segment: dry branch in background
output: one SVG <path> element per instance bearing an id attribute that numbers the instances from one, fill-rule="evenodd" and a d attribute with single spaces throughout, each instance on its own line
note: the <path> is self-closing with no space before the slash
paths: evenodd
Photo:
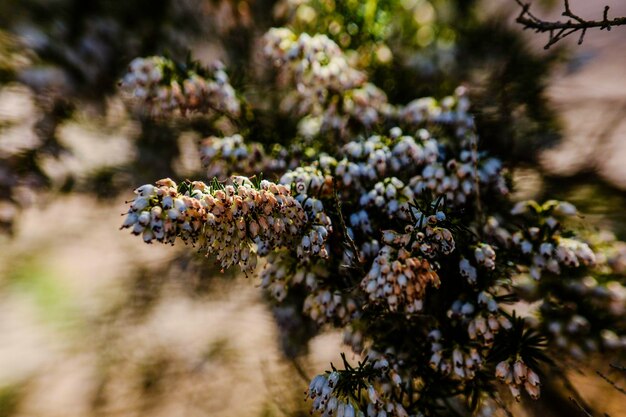
<path id="1" fill-rule="evenodd" d="M 546 21 L 534 15 L 530 10 L 531 3 L 525 3 L 520 0 L 514 0 L 522 9 L 515 21 L 521 25 L 526 29 L 531 29 L 538 33 L 549 33 L 549 39 L 544 48 L 547 49 L 554 44 L 572 34 L 579 33 L 578 45 L 582 44 L 587 30 L 594 28 L 606 29 L 609 32 L 613 26 L 626 25 L 626 17 L 618 17 L 611 19 L 608 18 L 609 6 L 605 6 L 601 20 L 588 20 L 583 18 L 572 12 L 569 4 L 569 0 L 564 0 L 564 9 L 562 16 L 567 17 L 568 21 Z"/>

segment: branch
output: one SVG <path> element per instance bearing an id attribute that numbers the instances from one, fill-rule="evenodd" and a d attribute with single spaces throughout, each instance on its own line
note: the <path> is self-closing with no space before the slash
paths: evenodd
<path id="1" fill-rule="evenodd" d="M 624 395 L 626 395 L 626 390 L 623 388 L 617 385 L 615 381 L 612 380 L 608 377 L 602 373 L 600 371 L 596 370 L 596 374 L 598 375 L 608 383 L 616 390 Z"/>
<path id="2" fill-rule="evenodd" d="M 578 401 L 571 397 L 569 397 L 570 401 L 587 417 L 593 417 L 593 415 L 586 410 Z"/>
<path id="3" fill-rule="evenodd" d="M 610 367 L 617 370 L 626 372 L 626 367 L 620 365 L 614 364 L 610 364 Z"/>
<path id="4" fill-rule="evenodd" d="M 520 24 L 525 28 L 533 30 L 537 33 L 549 33 L 549 39 L 544 48 L 547 49 L 554 44 L 568 36 L 578 32 L 579 34 L 578 45 L 582 44 L 587 30 L 594 28 L 610 31 L 613 26 L 619 26 L 626 25 L 626 17 L 617 17 L 609 20 L 608 16 L 609 6 L 605 6 L 601 20 L 587 20 L 579 16 L 572 12 L 569 4 L 569 0 L 563 0 L 564 10 L 561 15 L 569 19 L 566 21 L 545 21 L 531 13 L 530 9 L 531 3 L 522 3 L 522 0 L 514 0 L 522 9 L 515 21 Z"/>

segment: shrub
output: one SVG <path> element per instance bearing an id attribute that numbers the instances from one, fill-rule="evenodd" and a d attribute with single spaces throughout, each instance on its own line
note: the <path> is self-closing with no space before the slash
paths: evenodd
<path id="1" fill-rule="evenodd" d="M 328 34 L 309 34 L 284 27 L 270 29 L 263 38 L 263 56 L 274 65 L 279 104 L 269 109 L 235 92 L 221 63 L 206 71 L 191 61 L 182 64 L 163 57 L 136 58 L 120 85 L 131 107 L 150 116 L 175 119 L 207 115 L 228 134 L 208 138 L 202 145 L 202 161 L 215 177 L 206 182 L 165 179 L 137 188 L 123 225 L 146 242 L 176 243 L 178 239 L 215 257 L 224 269 L 237 265 L 247 276 L 258 273 L 270 303 L 282 307 L 283 322 L 299 322 L 302 314 L 320 329 L 342 328 L 346 346 L 361 359 L 355 365 L 342 356 L 342 363 L 313 378 L 307 392 L 314 411 L 326 416 L 395 416 L 442 415 L 479 410 L 485 415 L 504 406 L 505 387 L 518 402 L 524 395 L 536 400 L 552 376 L 564 376 L 563 367 L 569 359 L 581 359 L 598 352 L 617 358 L 626 348 L 625 292 L 618 241 L 588 229 L 573 204 L 562 201 L 511 201 L 510 190 L 514 185 L 503 161 L 483 150 L 465 86 L 440 100 L 426 96 L 400 104 L 389 101 L 386 91 L 369 80 L 368 63 L 363 64 L 363 47 L 349 56 Z M 255 117 L 262 111 L 275 113 L 295 127 L 292 137 L 260 136 Z M 382 36 L 373 30 L 373 36 L 359 41 L 370 46 Z"/>

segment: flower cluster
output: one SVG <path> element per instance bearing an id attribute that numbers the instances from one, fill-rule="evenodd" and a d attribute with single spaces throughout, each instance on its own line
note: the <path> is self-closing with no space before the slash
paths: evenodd
<path id="1" fill-rule="evenodd" d="M 402 204 L 401 200 L 407 201 L 423 194 L 444 195 L 449 203 L 462 205 L 470 201 L 470 197 L 475 196 L 479 186 L 487 190 L 493 190 L 496 194 L 505 195 L 508 191 L 502 172 L 502 165 L 497 159 L 477 157 L 471 149 L 470 143 L 463 141 L 455 145 L 462 145 L 457 157 L 443 161 L 440 149 L 442 143 L 432 137 L 428 131 L 420 128 L 415 136 L 405 135 L 399 127 L 391 128 L 388 137 L 374 135 L 362 140 L 350 141 L 340 150 L 344 158 L 338 161 L 327 156 L 330 173 L 336 178 L 340 179 L 343 185 L 362 190 L 362 205 L 370 204 L 379 194 L 378 204 L 385 204 L 381 197 L 389 201 L 385 206 L 393 208 Z M 396 192 L 387 189 L 389 182 L 396 188 Z M 453 148 L 446 151 L 450 155 Z"/>
<path id="2" fill-rule="evenodd" d="M 402 383 L 402 379 L 394 368 L 398 366 L 391 364 L 385 356 L 372 351 L 367 362 L 362 363 L 358 369 L 351 368 L 345 371 L 333 371 L 322 375 L 318 375 L 313 378 L 306 393 L 307 397 L 313 400 L 312 411 L 316 411 L 325 416 L 347 416 L 378 417 L 382 416 L 395 417 L 409 417 L 408 413 L 401 403 L 391 398 L 391 391 Z M 362 385 L 363 395 L 359 395 L 359 400 L 344 393 L 343 382 L 358 373 L 366 373 L 370 375 L 370 379 L 378 381 L 380 386 L 368 383 Z"/>
<path id="3" fill-rule="evenodd" d="M 518 216 L 532 214 L 539 217 L 539 222 L 526 230 L 515 232 L 511 237 L 512 244 L 525 256 L 530 259 L 529 271 L 532 277 L 538 280 L 544 271 L 559 275 L 562 267 L 571 268 L 577 268 L 582 265 L 587 266 L 593 266 L 596 261 L 595 254 L 587 244 L 578 240 L 562 236 L 560 232 L 561 226 L 560 218 L 573 216 L 577 214 L 575 207 L 569 203 L 563 202 L 550 201 L 541 206 L 533 201 L 525 201 L 519 203 L 512 209 L 511 213 Z"/>
<path id="4" fill-rule="evenodd" d="M 422 300 L 427 286 L 439 287 L 439 277 L 428 260 L 418 257 L 412 256 L 410 251 L 404 248 L 396 249 L 390 246 L 384 246 L 375 259 L 369 272 L 361 282 L 361 286 L 372 301 L 385 300 L 391 312 L 397 310 L 399 306 L 404 306 L 407 313 L 421 311 L 423 306 Z"/>
<path id="5" fill-rule="evenodd" d="M 288 64 L 292 66 L 296 84 L 319 92 L 328 89 L 333 89 L 339 91 L 345 91 L 362 85 L 366 78 L 364 73 L 353 68 L 338 45 L 327 36 L 322 34 L 311 36 L 305 33 L 298 36 L 286 28 L 272 28 L 265 36 L 264 54 L 277 65 L 283 65 Z"/>
<path id="6" fill-rule="evenodd" d="M 293 272 L 294 266 L 289 255 L 286 250 L 271 252 L 267 258 L 267 262 L 260 275 L 261 281 L 261 286 L 269 292 L 276 300 L 280 302 L 284 300 L 287 294 L 287 286 L 292 283 L 299 284 L 305 282 L 312 287 L 316 284 L 316 279 L 313 272 L 307 272 L 303 269 L 299 269 L 296 273 Z"/>
<path id="7" fill-rule="evenodd" d="M 185 115 L 195 111 L 205 113 L 214 111 L 232 116 L 239 116 L 241 109 L 241 105 L 224 69 L 220 63 L 215 64 L 210 78 L 201 75 L 194 69 L 183 68 L 172 61 L 162 57 L 153 56 L 144 58 L 136 58 L 129 65 L 128 72 L 120 83 L 121 89 L 134 101 L 140 103 L 142 110 L 152 116 L 161 116 L 175 114 Z"/>
<path id="8" fill-rule="evenodd" d="M 273 171 L 283 171 L 286 167 L 286 161 L 283 159 L 271 158 L 264 150 L 262 145 L 258 143 L 245 143 L 243 137 L 237 133 L 231 136 L 221 137 L 212 136 L 204 139 L 201 144 L 200 151 L 202 164 L 207 167 L 207 176 L 221 178 L 227 175 L 254 175 L 255 173 Z"/>
<path id="9" fill-rule="evenodd" d="M 337 291 L 333 291 L 328 288 L 320 288 L 312 290 L 307 296 L 304 301 L 303 308 L 303 312 L 313 320 L 320 324 L 336 321 L 342 323 L 346 323 L 358 308 L 356 301 L 347 294 Z"/>
<path id="10" fill-rule="evenodd" d="M 522 359 L 518 359 L 514 361 L 508 360 L 499 362 L 496 367 L 495 376 L 507 385 L 516 400 L 520 401 L 522 387 L 534 400 L 540 397 L 540 379 L 536 372 L 526 365 Z"/>
<path id="11" fill-rule="evenodd" d="M 491 270 L 495 268 L 496 254 L 492 246 L 488 244 L 482 243 L 475 248 L 474 252 L 474 256 L 477 264 L 487 269 Z"/>
<path id="12" fill-rule="evenodd" d="M 329 130 L 340 132 L 344 137 L 351 131 L 349 127 L 351 121 L 365 128 L 371 128 L 386 120 L 392 120 L 405 125 L 417 126 L 433 123 L 449 125 L 457 127 L 457 134 L 462 135 L 473 129 L 474 122 L 469 112 L 469 103 L 465 88 L 458 88 L 454 96 L 447 97 L 439 103 L 434 98 L 425 98 L 417 99 L 404 106 L 390 104 L 385 93 L 372 83 L 367 82 L 367 75 L 355 67 L 335 42 L 325 35 L 319 34 L 312 36 L 305 33 L 297 35 L 287 28 L 273 28 L 265 35 L 264 50 L 265 56 L 284 71 L 293 81 L 296 90 L 286 96 L 282 104 L 282 110 L 306 116 L 307 122 L 304 135 L 311 137 Z"/>
<path id="13" fill-rule="evenodd" d="M 470 339 L 474 340 L 481 336 L 487 345 L 493 342 L 494 335 L 499 332 L 501 328 L 508 329 L 511 327 L 511 323 L 505 316 L 493 313 L 486 315 L 480 314 L 470 321 L 468 328 L 468 334 Z"/>
<path id="14" fill-rule="evenodd" d="M 470 284 L 475 285 L 477 281 L 477 269 L 471 264 L 469 260 L 465 258 L 461 258 L 459 264 L 459 268 L 461 276 L 465 278 Z"/>
<path id="15" fill-rule="evenodd" d="M 157 181 L 156 186 L 144 185 L 136 190 L 137 197 L 132 203 L 122 227 L 132 227 L 133 234 L 142 234 L 146 243 L 155 240 L 171 243 L 178 237 L 185 241 L 197 242 L 209 252 L 215 254 L 224 269 L 238 263 L 245 273 L 256 268 L 256 254 L 262 250 L 297 245 L 308 221 L 306 213 L 300 204 L 290 193 L 287 187 L 262 180 L 258 189 L 246 178 L 233 177 L 233 185 L 222 186 L 216 182 L 212 187 L 198 181 L 179 186 L 169 179 Z"/>
<path id="16" fill-rule="evenodd" d="M 339 417 L 355 417 L 357 412 L 354 406 L 350 401 L 346 401 L 335 395 L 332 394 L 341 375 L 337 372 L 333 372 L 328 375 L 317 375 L 311 382 L 306 396 L 313 400 L 312 409 L 325 415 Z"/>
<path id="17" fill-rule="evenodd" d="M 287 172 L 281 177 L 280 182 L 282 184 L 291 185 L 292 183 L 295 187 L 295 192 L 299 195 L 305 196 L 308 195 L 317 195 L 319 196 L 332 194 L 333 186 L 333 177 L 325 174 L 318 168 L 314 166 L 303 166 Z"/>
<path id="18" fill-rule="evenodd" d="M 362 126 L 370 127 L 380 122 L 383 116 L 391 112 L 385 93 L 367 80 L 365 73 L 354 68 L 337 44 L 325 35 L 319 34 L 312 36 L 305 33 L 298 36 L 287 28 L 273 28 L 265 35 L 264 53 L 277 67 L 288 68 L 287 72 L 292 78 L 296 88 L 292 94 L 286 96 L 282 104 L 282 109 L 286 112 L 294 112 L 302 116 L 306 115 L 313 123 L 308 123 L 309 127 L 316 126 L 315 130 L 307 135 L 312 137 L 321 132 L 332 130 L 343 132 L 347 129 L 350 119 L 359 122 Z"/>
<path id="19" fill-rule="evenodd" d="M 430 367 L 444 375 L 452 375 L 461 380 L 471 380 L 475 378 L 476 372 L 483 365 L 483 359 L 480 355 L 477 349 L 471 347 L 469 351 L 465 351 L 460 347 L 456 347 L 450 352 L 445 350 L 440 343 L 434 342 L 431 349 L 432 353 L 429 363 Z"/>
<path id="20" fill-rule="evenodd" d="M 532 263 L 529 270 L 532 277 L 536 279 L 540 279 L 543 271 L 547 271 L 557 275 L 561 273 L 561 266 L 572 268 L 576 268 L 581 264 L 588 266 L 594 265 L 595 259 L 595 255 L 586 243 L 572 239 L 559 237 L 553 237 L 553 243 L 538 240 L 538 230 L 531 228 L 529 231 L 529 238 L 524 240 L 519 239 L 519 233 L 512 237 L 519 242 L 518 246 L 523 253 L 527 255 L 535 253 L 532 257 Z M 538 243 L 538 251 L 536 247 Z"/>
<path id="21" fill-rule="evenodd" d="M 611 244 L 594 242 L 576 226 L 577 209 L 567 202 L 549 201 L 542 205 L 530 201 L 514 204 L 508 200 L 508 181 L 502 162 L 480 150 L 476 128 L 463 87 L 445 99 L 420 98 L 403 105 L 392 105 L 327 35 L 298 35 L 287 29 L 272 29 L 265 37 L 264 53 L 283 70 L 278 79 L 289 90 L 282 98 L 282 107 L 308 142 L 299 154 L 287 143 L 249 143 L 243 138 L 255 129 L 221 138 L 206 138 L 201 153 L 212 174 L 269 172 L 278 182 L 261 181 L 256 187 L 247 178 L 235 177 L 232 185 L 162 182 L 138 189 L 125 223 L 149 242 L 154 239 L 173 242 L 176 237 L 203 245 L 226 267 L 238 263 L 246 273 L 253 269 L 258 256 L 267 258 L 261 274 L 261 286 L 281 309 L 281 321 L 306 322 L 319 329 L 332 326 L 345 329 L 345 342 L 362 360 L 356 369 L 344 359 L 344 368 L 314 378 L 306 395 L 313 400 L 313 410 L 325 416 L 408 416 L 446 405 L 453 394 L 476 390 L 475 401 L 498 393 L 485 392 L 491 379 L 502 379 L 518 400 L 523 389 L 533 398 L 539 397 L 541 362 L 549 360 L 546 345 L 579 356 L 601 348 L 622 349 L 625 345 L 623 269 L 625 257 L 598 249 Z M 279 148 L 285 153 L 275 158 L 264 150 Z"/>
<path id="22" fill-rule="evenodd" d="M 576 358 L 584 358 L 587 352 L 595 352 L 601 349 L 606 350 L 618 350 L 626 348 L 626 335 L 619 335 L 614 329 L 607 327 L 606 323 L 619 323 L 626 310 L 626 287 L 617 281 L 611 280 L 600 282 L 591 276 L 587 276 L 582 278 L 566 282 L 561 289 L 562 295 L 558 302 L 544 301 L 539 310 L 546 332 L 552 340 L 555 346 Z"/>
<path id="23" fill-rule="evenodd" d="M 465 133 L 465 131 L 473 126 L 473 118 L 469 111 L 470 105 L 466 89 L 460 86 L 455 92 L 455 95 L 446 97 L 440 102 L 431 97 L 421 98 L 413 100 L 403 107 L 400 107 L 397 112 L 399 120 L 412 125 L 418 125 L 428 123 L 448 124 L 455 125 L 461 128 L 461 133 Z"/>
<path id="24" fill-rule="evenodd" d="M 326 241 L 329 235 L 332 231 L 332 222 L 324 210 L 324 206 L 322 201 L 301 192 L 295 197 L 301 204 L 311 222 L 311 226 L 309 232 L 303 235 L 300 244 L 297 249 L 297 257 L 301 259 L 309 256 L 310 254 L 324 258 L 328 257 L 326 245 Z M 295 185 L 298 189 L 298 184 Z"/>
<path id="25" fill-rule="evenodd" d="M 509 329 L 513 326 L 508 318 L 499 312 L 499 306 L 492 294 L 482 290 L 478 295 L 476 302 L 455 300 L 447 312 L 447 317 L 451 319 L 461 319 L 462 323 L 467 326 L 467 330 L 470 340 L 477 340 L 480 336 L 484 346 L 489 346 L 493 342 L 494 336 L 501 329 Z"/>

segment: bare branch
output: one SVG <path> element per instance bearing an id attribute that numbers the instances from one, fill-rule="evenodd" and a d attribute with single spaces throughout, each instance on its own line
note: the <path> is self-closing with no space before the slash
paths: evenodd
<path id="1" fill-rule="evenodd" d="M 548 41 L 544 47 L 546 49 L 570 35 L 579 32 L 578 45 L 582 44 L 585 35 L 588 29 L 595 28 L 610 31 L 613 26 L 619 26 L 626 25 L 626 17 L 618 17 L 611 19 L 608 18 L 609 6 L 605 6 L 601 20 L 588 20 L 583 18 L 571 11 L 569 0 L 563 0 L 563 7 L 564 9 L 561 15 L 569 19 L 566 21 L 546 21 L 534 15 L 530 10 L 531 3 L 525 3 L 521 0 L 513 0 L 521 7 L 521 11 L 515 21 L 521 25 L 526 29 L 531 29 L 538 33 L 548 33 L 549 37 Z"/>
<path id="2" fill-rule="evenodd" d="M 610 367 L 617 370 L 626 372 L 626 367 L 616 364 L 610 364 Z"/>
<path id="3" fill-rule="evenodd" d="M 596 370 L 596 374 L 598 375 L 613 387 L 614 389 L 623 394 L 626 395 L 626 390 L 623 388 L 617 385 L 615 381 L 612 380 L 608 377 L 602 373 L 600 371 Z"/>
<path id="4" fill-rule="evenodd" d="M 570 396 L 570 401 L 587 417 L 593 417 L 593 415 L 586 410 L 578 401 L 571 397 Z"/>

